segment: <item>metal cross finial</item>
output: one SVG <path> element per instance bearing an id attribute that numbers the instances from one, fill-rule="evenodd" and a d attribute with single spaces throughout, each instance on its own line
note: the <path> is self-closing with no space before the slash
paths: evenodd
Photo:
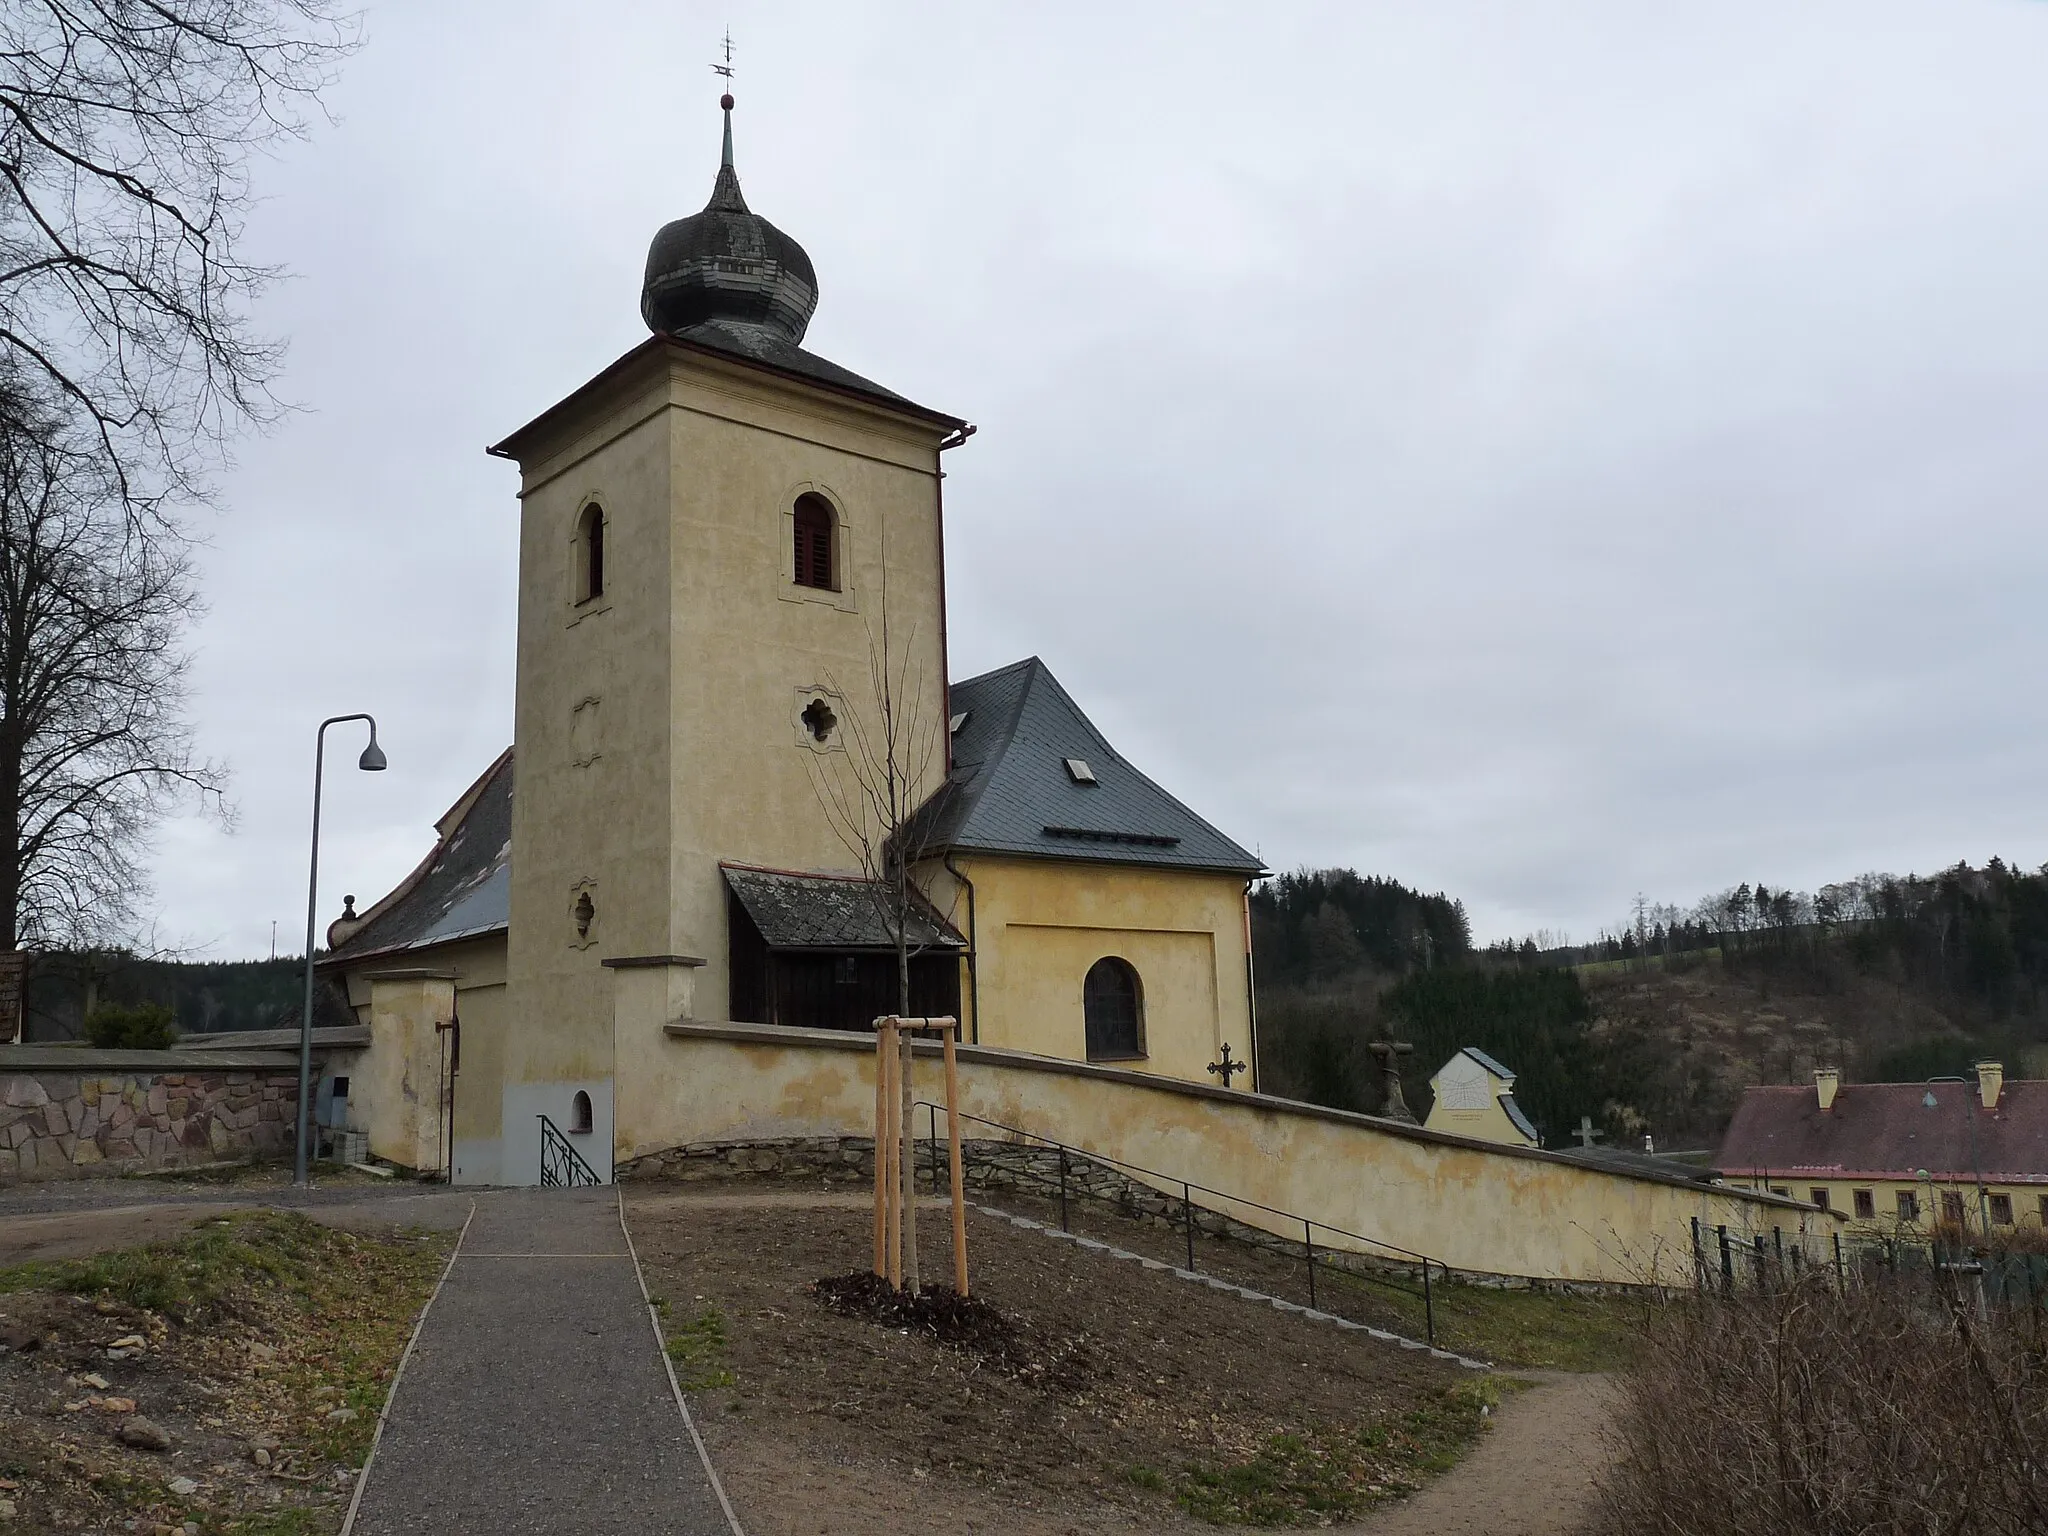
<path id="1" fill-rule="evenodd" d="M 1221 1047 L 1221 1060 L 1207 1064 L 1206 1071 L 1219 1076 L 1224 1087 L 1229 1088 L 1233 1074 L 1249 1070 L 1249 1063 L 1232 1059 L 1230 1043 L 1226 1042 Z"/>

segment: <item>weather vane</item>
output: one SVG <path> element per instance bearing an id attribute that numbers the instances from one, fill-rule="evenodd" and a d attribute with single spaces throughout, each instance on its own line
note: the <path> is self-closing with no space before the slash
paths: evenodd
<path id="1" fill-rule="evenodd" d="M 734 73 L 732 65 L 733 45 L 728 25 L 722 38 L 723 60 L 710 66 L 714 73 L 719 75 L 725 79 L 729 92 Z"/>

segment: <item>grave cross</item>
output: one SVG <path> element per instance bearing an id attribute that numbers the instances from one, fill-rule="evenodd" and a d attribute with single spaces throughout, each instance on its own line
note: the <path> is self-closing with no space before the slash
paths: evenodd
<path id="1" fill-rule="evenodd" d="M 1605 1132 L 1594 1128 L 1590 1116 L 1582 1115 L 1580 1125 L 1573 1133 L 1584 1148 L 1590 1149 L 1596 1139 L 1604 1139 Z"/>
<path id="2" fill-rule="evenodd" d="M 1370 1043 L 1369 1050 L 1380 1059 L 1384 1091 L 1383 1117 L 1409 1124 L 1417 1123 L 1414 1114 L 1406 1104 L 1399 1077 L 1399 1058 L 1413 1053 L 1412 1043 L 1384 1039 Z"/>
<path id="3" fill-rule="evenodd" d="M 1226 1042 L 1221 1046 L 1221 1061 L 1207 1064 L 1206 1070 L 1212 1074 L 1219 1075 L 1223 1086 L 1229 1088 L 1233 1074 L 1249 1070 L 1249 1063 L 1239 1060 L 1232 1060 L 1230 1043 Z"/>

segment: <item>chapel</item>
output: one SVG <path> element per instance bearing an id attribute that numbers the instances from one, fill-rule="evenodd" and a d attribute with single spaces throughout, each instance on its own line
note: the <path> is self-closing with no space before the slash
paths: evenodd
<path id="1" fill-rule="evenodd" d="M 515 741 L 438 820 L 433 847 L 398 887 L 332 925 L 324 968 L 369 1034 L 361 1052 L 330 1055 L 320 1101 L 326 1123 L 367 1133 L 375 1157 L 471 1183 L 538 1182 L 544 1135 L 559 1130 L 600 1177 L 690 1133 L 680 1093 L 649 1067 L 646 1039 L 681 1020 L 853 1032 L 898 1009 L 897 929 L 908 939 L 911 1012 L 958 1016 L 965 1043 L 1213 1084 L 1230 1050 L 1257 1065 L 1247 893 L 1261 862 L 1125 760 L 1036 656 L 968 679 L 949 679 L 942 458 L 975 432 L 963 418 L 917 403 L 803 347 L 821 287 L 804 247 L 748 206 L 734 165 L 731 96 L 709 202 L 653 235 L 639 302 L 648 337 L 491 448 L 519 470 Z M 915 898 L 891 902 L 886 872 L 907 867 Z"/>

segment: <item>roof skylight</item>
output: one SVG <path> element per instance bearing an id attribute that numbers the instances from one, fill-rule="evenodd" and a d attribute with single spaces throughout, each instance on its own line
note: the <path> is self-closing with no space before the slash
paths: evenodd
<path id="1" fill-rule="evenodd" d="M 1088 763 L 1084 760 L 1072 757 L 1063 758 L 1065 768 L 1073 782 L 1080 785 L 1093 786 L 1098 783 L 1097 777 Z"/>

